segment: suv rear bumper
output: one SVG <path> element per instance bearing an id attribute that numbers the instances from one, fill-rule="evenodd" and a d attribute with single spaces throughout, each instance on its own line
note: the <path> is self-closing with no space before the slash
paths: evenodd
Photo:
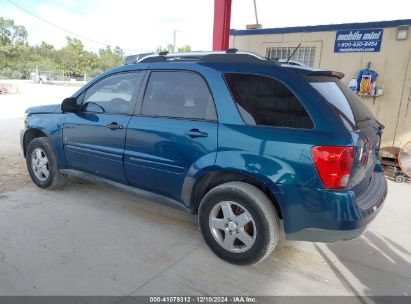
<path id="1" fill-rule="evenodd" d="M 299 231 L 299 232 L 292 234 L 286 234 L 286 239 L 288 240 L 305 241 L 314 242 L 333 243 L 338 241 L 347 240 L 351 240 L 361 236 L 366 229 L 366 226 L 360 228 L 351 230 L 330 230 L 311 228 L 307 228 Z"/>
<path id="2" fill-rule="evenodd" d="M 371 177 L 368 187 L 362 193 L 355 195 L 353 191 L 340 192 L 321 189 L 301 190 L 300 191 L 302 201 L 310 200 L 297 206 L 293 204 L 292 208 L 287 208 L 283 215 L 286 238 L 290 240 L 295 240 L 321 242 L 333 242 L 353 239 L 361 235 L 366 229 L 368 225 L 381 209 L 387 194 L 387 183 L 383 174 L 378 172 L 374 172 Z M 312 197 L 303 196 L 305 191 Z M 298 224 L 298 218 L 303 222 Z M 317 201 L 313 201 L 315 196 Z"/>

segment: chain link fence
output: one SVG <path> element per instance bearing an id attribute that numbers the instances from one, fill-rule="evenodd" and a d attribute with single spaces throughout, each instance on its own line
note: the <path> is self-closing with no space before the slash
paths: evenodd
<path id="1" fill-rule="evenodd" d="M 63 70 L 33 70 L 30 74 L 30 78 L 33 82 L 38 83 L 46 84 L 67 83 L 84 83 L 90 80 L 92 77 L 85 72 L 83 77 L 74 77 L 66 75 Z"/>

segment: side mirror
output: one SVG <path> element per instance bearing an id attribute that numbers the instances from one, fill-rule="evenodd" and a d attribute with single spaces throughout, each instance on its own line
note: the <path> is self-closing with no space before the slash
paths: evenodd
<path id="1" fill-rule="evenodd" d="M 74 113 L 78 111 L 77 98 L 73 97 L 69 97 L 64 99 L 61 105 L 61 110 L 64 112 L 72 112 Z"/>

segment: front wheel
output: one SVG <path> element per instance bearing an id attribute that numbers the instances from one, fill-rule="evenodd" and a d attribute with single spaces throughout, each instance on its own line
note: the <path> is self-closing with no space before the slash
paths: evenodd
<path id="1" fill-rule="evenodd" d="M 199 209 L 199 224 L 200 230 L 207 244 L 216 255 L 225 260 L 234 264 L 247 265 L 258 263 L 268 256 L 273 250 L 279 242 L 280 234 L 279 218 L 275 209 L 272 203 L 266 195 L 259 189 L 252 185 L 242 182 L 230 182 L 218 186 L 208 192 L 201 202 Z"/>
<path id="2" fill-rule="evenodd" d="M 26 157 L 27 168 L 34 183 L 41 188 L 55 188 L 63 186 L 67 179 L 67 175 L 60 173 L 58 167 L 58 162 L 53 148 L 48 138 L 44 137 L 32 139 L 27 148 Z"/>

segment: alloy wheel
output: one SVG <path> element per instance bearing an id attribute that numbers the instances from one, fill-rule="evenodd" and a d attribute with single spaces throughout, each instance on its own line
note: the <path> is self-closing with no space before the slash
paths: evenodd
<path id="1" fill-rule="evenodd" d="M 223 201 L 216 204 L 211 211 L 209 217 L 209 226 L 213 236 L 220 246 L 231 252 L 240 253 L 247 251 L 254 245 L 257 233 L 256 226 L 253 218 L 250 213 L 245 207 L 238 203 L 230 201 Z"/>

